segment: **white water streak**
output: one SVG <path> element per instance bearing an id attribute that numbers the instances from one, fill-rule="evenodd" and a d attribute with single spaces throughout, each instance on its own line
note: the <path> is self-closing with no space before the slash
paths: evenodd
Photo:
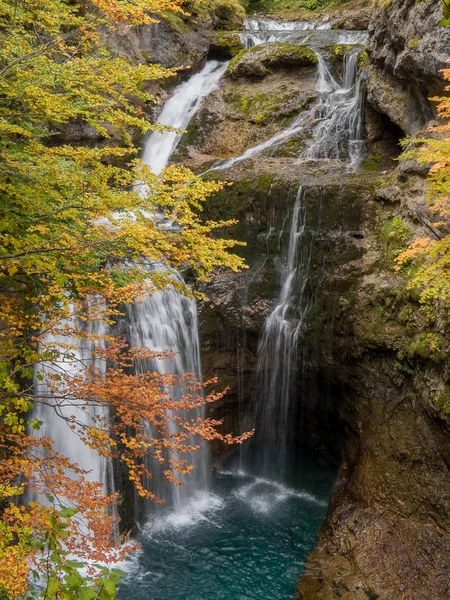
<path id="1" fill-rule="evenodd" d="M 169 360 L 153 360 L 138 365 L 138 371 L 155 371 L 162 374 L 173 374 L 181 376 L 187 373 L 194 373 L 197 378 L 201 380 L 201 367 L 196 303 L 171 286 L 140 302 L 128 307 L 128 320 L 130 327 L 130 338 L 132 345 L 147 348 L 152 351 L 167 351 L 176 353 L 175 357 Z M 216 89 L 227 67 L 227 62 L 208 61 L 203 69 L 177 88 L 164 107 L 158 122 L 173 128 L 185 129 L 201 105 L 202 100 Z M 191 445 L 200 444 L 200 449 L 193 454 L 182 456 L 174 454 L 169 457 L 176 460 L 185 458 L 194 468 L 191 474 L 184 476 L 174 472 L 175 477 L 185 485 L 182 486 L 168 485 L 156 461 L 148 459 L 148 467 L 153 473 L 153 491 L 157 496 L 169 501 L 176 511 L 181 509 L 195 491 L 204 490 L 208 484 L 210 466 L 209 453 L 206 443 L 192 437 L 187 442 Z M 162 133 L 154 132 L 147 140 L 144 146 L 142 159 L 157 175 L 166 167 L 171 156 L 181 138 L 181 133 L 167 131 Z M 186 390 L 183 388 L 169 391 L 173 400 L 180 400 Z M 204 408 L 191 411 L 190 417 L 195 419 L 204 415 Z M 182 283 L 181 275 L 174 273 L 174 279 Z M 176 433 L 176 425 L 170 424 L 170 433 Z M 156 264 L 153 269 L 163 269 L 162 265 Z M 154 435 L 149 426 L 148 435 Z"/>
<path id="2" fill-rule="evenodd" d="M 321 53 L 317 53 L 319 61 L 318 89 L 322 92 L 317 104 L 314 108 L 313 116 L 317 122 L 313 132 L 313 142 L 301 156 L 303 160 L 330 159 L 336 159 L 347 162 L 347 170 L 357 170 L 364 156 L 365 145 L 363 137 L 363 117 L 364 95 L 362 88 L 362 76 L 357 73 L 359 52 L 351 51 L 344 56 L 342 81 L 339 85 L 331 75 L 325 59 Z"/>
<path id="3" fill-rule="evenodd" d="M 187 81 L 178 86 L 172 96 L 166 103 L 158 120 L 158 124 L 172 127 L 182 131 L 181 132 L 171 131 L 153 132 L 144 144 L 142 159 L 145 164 L 149 165 L 157 175 L 167 166 L 169 159 L 180 140 L 183 132 L 200 107 L 202 100 L 215 90 L 218 86 L 221 78 L 226 70 L 228 63 L 211 60 L 207 62 L 204 68 L 198 73 L 194 75 Z"/>
<path id="4" fill-rule="evenodd" d="M 239 34 L 241 42 L 247 49 L 263 44 L 278 43 L 286 43 L 305 44 L 315 47 L 323 47 L 328 44 L 360 45 L 367 43 L 368 35 L 366 31 L 351 31 L 331 29 L 333 23 L 329 22 L 295 21 L 281 21 L 262 19 L 246 19 L 244 22 L 245 30 Z"/>

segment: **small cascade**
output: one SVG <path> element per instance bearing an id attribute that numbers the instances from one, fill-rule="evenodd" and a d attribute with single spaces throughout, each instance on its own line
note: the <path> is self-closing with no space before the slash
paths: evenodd
<path id="1" fill-rule="evenodd" d="M 367 40 L 367 31 L 351 31 L 332 29 L 332 22 L 292 21 L 282 21 L 262 19 L 245 19 L 244 24 L 245 30 L 239 33 L 241 42 L 247 49 L 260 45 L 280 42 L 300 44 L 305 44 L 318 47 L 324 47 L 328 44 L 343 44 L 348 45 L 365 44 Z"/>
<path id="2" fill-rule="evenodd" d="M 305 223 L 306 213 L 303 188 L 299 187 L 293 208 L 288 243 L 284 264 L 281 269 L 281 291 L 275 307 L 266 319 L 259 339 L 256 381 L 255 406 L 256 436 L 265 442 L 260 463 L 265 474 L 270 467 L 278 476 L 282 473 L 287 460 L 292 422 L 292 410 L 295 402 L 298 340 L 303 329 L 309 305 L 305 300 L 305 290 L 307 284 L 312 252 L 311 246 L 305 239 Z M 276 461 L 270 442 L 276 442 Z"/>
<path id="3" fill-rule="evenodd" d="M 203 99 L 215 90 L 229 63 L 212 60 L 206 63 L 204 68 L 198 73 L 194 75 L 187 81 L 177 87 L 174 93 L 165 105 L 158 120 L 158 124 L 172 127 L 180 131 L 173 131 L 153 132 L 144 144 L 142 159 L 144 163 L 150 166 L 157 175 L 166 167 L 170 157 L 181 138 L 182 132 L 187 126 L 199 108 Z"/>
<path id="4" fill-rule="evenodd" d="M 309 119 L 308 113 L 301 113 L 295 118 L 294 118 L 290 126 L 276 134 L 264 142 L 248 149 L 241 155 L 224 160 L 218 163 L 203 173 L 202 175 L 215 170 L 226 170 L 243 161 L 246 160 L 255 158 L 261 155 L 266 151 L 271 149 L 274 150 L 287 140 L 302 131 L 307 126 Z"/>
<path id="5" fill-rule="evenodd" d="M 331 74 L 324 57 L 318 51 L 318 88 L 321 93 L 318 103 L 314 108 L 314 117 L 317 121 L 313 133 L 313 142 L 301 156 L 304 160 L 327 159 L 336 159 L 346 162 L 348 170 L 355 170 L 360 164 L 364 156 L 365 144 L 363 137 L 363 118 L 364 96 L 362 88 L 362 75 L 357 73 L 359 52 L 354 50 L 345 54 L 343 64 L 342 83 L 338 84 Z"/>
<path id="6" fill-rule="evenodd" d="M 320 30 L 331 29 L 331 23 L 328 22 L 318 23 L 310 21 L 283 21 L 260 19 L 245 19 L 244 22 L 245 31 L 240 33 L 240 39 L 245 48 L 250 48 L 262 44 L 287 41 L 293 32 L 298 32 L 314 30 Z"/>
<path id="7" fill-rule="evenodd" d="M 364 159 L 365 145 L 363 137 L 363 119 L 364 95 L 362 74 L 358 72 L 358 60 L 361 49 L 357 46 L 344 54 L 342 73 L 342 82 L 338 82 L 331 72 L 324 54 L 315 45 L 311 45 L 318 59 L 316 85 L 320 96 L 313 108 L 313 112 L 301 112 L 294 118 L 289 126 L 265 141 L 247 149 L 240 155 L 217 162 L 202 174 L 217 170 L 229 169 L 243 161 L 256 158 L 269 151 L 274 151 L 286 141 L 296 135 L 311 128 L 311 113 L 315 122 L 313 130 L 313 142 L 300 156 L 300 160 L 333 159 L 346 162 L 348 170 L 356 170 Z"/>

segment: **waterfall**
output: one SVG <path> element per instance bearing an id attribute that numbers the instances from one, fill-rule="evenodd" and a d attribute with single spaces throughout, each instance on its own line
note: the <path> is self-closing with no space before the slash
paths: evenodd
<path id="1" fill-rule="evenodd" d="M 94 363 L 93 351 L 98 342 L 88 341 L 91 334 L 99 339 L 108 332 L 108 326 L 100 320 L 87 325 L 75 316 L 61 324 L 61 330 L 65 328 L 82 331 L 81 336 L 48 335 L 43 339 L 42 347 L 50 347 L 60 351 L 61 355 L 57 360 L 44 363 L 35 369 L 35 395 L 45 399 L 45 403 L 36 405 L 33 416 L 44 423 L 37 435 L 47 436 L 53 440 L 55 450 L 88 472 L 88 480 L 102 483 L 106 493 L 113 491 L 112 464 L 83 443 L 80 438 L 61 421 L 61 417 L 74 415 L 81 426 L 92 426 L 97 417 L 102 417 L 108 423 L 108 408 L 90 405 L 85 411 L 83 401 L 69 398 L 61 402 L 46 384 L 53 374 L 64 373 L 75 375 Z M 137 364 L 137 373 L 148 370 L 179 375 L 192 372 L 201 377 L 196 303 L 170 286 L 139 303 L 127 307 L 127 312 L 130 343 L 134 346 L 147 348 L 152 351 L 167 350 L 178 353 L 170 360 L 158 360 Z M 227 67 L 227 62 L 208 61 L 202 71 L 177 87 L 174 93 L 164 107 L 158 123 L 183 130 L 199 108 L 202 100 L 216 88 Z M 162 481 L 162 473 L 156 474 L 153 491 L 156 495 L 169 496 L 172 504 L 176 507 L 195 489 L 204 489 L 207 484 L 209 464 L 207 446 L 203 444 L 200 450 L 189 458 L 195 470 L 191 476 L 177 478 L 186 486 L 168 488 Z M 146 141 L 143 151 L 143 161 L 157 173 L 164 169 L 181 136 L 182 132 L 165 131 L 152 133 Z M 183 390 L 170 391 L 174 401 L 182 397 Z M 95 366 L 101 369 L 107 369 L 103 361 Z M 181 283 L 181 276 L 175 272 L 174 279 Z M 163 269 L 162 265 L 153 265 L 152 269 Z M 195 444 L 199 441 L 192 439 L 190 443 Z M 201 416 L 199 412 L 191 417 Z"/>
<path id="2" fill-rule="evenodd" d="M 200 107 L 202 100 L 216 89 L 222 76 L 226 70 L 228 63 L 212 60 L 206 62 L 205 67 L 198 73 L 194 75 L 187 81 L 178 86 L 174 93 L 164 106 L 158 121 L 158 125 L 166 125 L 181 131 L 173 131 L 153 132 L 145 143 L 142 158 L 143 162 L 151 167 L 157 175 L 165 168 L 182 135 L 182 133 Z"/>
<path id="3" fill-rule="evenodd" d="M 324 47 L 328 44 L 340 44 L 349 45 L 366 44 L 368 37 L 367 31 L 351 31 L 332 29 L 332 22 L 294 21 L 280 21 L 264 19 L 246 19 L 244 23 L 245 31 L 240 32 L 239 36 L 244 48 L 251 48 L 255 46 L 277 42 L 282 42 L 312 45 L 316 47 Z"/>
<path id="4" fill-rule="evenodd" d="M 250 48 L 261 44 L 287 41 L 289 34 L 293 32 L 331 29 L 331 23 L 327 22 L 321 23 L 317 23 L 309 21 L 281 21 L 262 19 L 245 19 L 244 22 L 245 31 L 240 33 L 240 39 L 245 48 Z"/>
<path id="5" fill-rule="evenodd" d="M 313 132 L 313 143 L 299 158 L 306 160 L 322 158 L 334 158 L 348 161 L 348 170 L 354 170 L 359 166 L 364 156 L 365 144 L 363 137 L 363 118 L 364 96 L 362 85 L 362 75 L 357 73 L 359 50 L 352 50 L 344 54 L 342 84 L 338 83 L 331 73 L 322 52 L 315 50 L 318 61 L 317 88 L 320 93 L 319 99 L 313 110 L 313 117 L 317 122 Z M 262 143 L 248 149 L 240 155 L 219 162 L 207 170 L 203 174 L 216 170 L 226 170 L 245 160 L 256 158 L 268 150 L 277 148 L 285 141 L 309 127 L 311 114 L 306 111 L 296 116 L 288 127 Z"/>
<path id="6" fill-rule="evenodd" d="M 261 441 L 259 467 L 267 476 L 283 476 L 291 442 L 294 438 L 294 429 L 299 410 L 299 382 L 296 377 L 300 370 L 298 353 L 310 308 L 310 302 L 306 293 L 313 254 L 314 231 L 306 229 L 306 202 L 305 193 L 300 185 L 293 208 L 288 242 L 280 275 L 280 294 L 272 311 L 266 318 L 258 343 L 256 381 L 254 400 L 256 439 Z M 324 56 L 316 50 L 318 61 L 317 87 L 320 94 L 318 102 L 313 111 L 313 116 L 316 121 L 312 134 L 312 144 L 301 156 L 302 160 L 336 159 L 345 164 L 347 169 L 356 169 L 362 160 L 364 149 L 362 126 L 363 118 L 363 95 L 360 76 L 357 72 L 359 51 L 355 50 L 348 52 L 344 57 L 341 83 L 331 74 Z"/>
<path id="7" fill-rule="evenodd" d="M 207 170 L 202 175 L 215 170 L 226 170 L 243 161 L 246 160 L 258 157 L 268 149 L 274 149 L 281 145 L 286 140 L 302 131 L 306 127 L 309 117 L 307 113 L 301 113 L 296 117 L 295 117 L 289 127 L 276 134 L 264 142 L 248 149 L 241 155 L 219 162 L 215 165 Z"/>
<path id="8" fill-rule="evenodd" d="M 82 409 L 87 405 L 82 399 L 74 398 L 61 385 L 61 394 L 54 394 L 54 377 L 69 377 L 85 371 L 87 368 L 94 367 L 102 372 L 106 369 L 105 361 L 95 358 L 93 350 L 103 343 L 91 340 L 103 338 L 107 331 L 107 325 L 100 319 L 84 322 L 74 314 L 61 322 L 60 330 L 80 331 L 80 336 L 46 333 L 41 342 L 41 350 L 55 350 L 59 356 L 53 361 L 46 361 L 36 366 L 34 380 L 34 391 L 37 401 L 32 416 L 43 422 L 35 436 L 52 438 L 54 450 L 64 456 L 70 458 L 72 462 L 87 472 L 86 479 L 103 484 L 105 495 L 113 491 L 111 460 L 102 457 L 82 441 L 77 433 L 64 424 L 62 419 L 75 417 L 79 430 L 94 426 L 99 426 L 98 419 L 107 424 L 109 416 L 107 406 L 91 405 L 87 411 Z M 76 310 L 75 305 L 71 305 L 70 309 L 73 314 Z M 46 499 L 39 496 L 39 501 L 46 503 Z M 98 302 L 97 298 L 90 302 Z"/>
<path id="9" fill-rule="evenodd" d="M 127 307 L 127 319 L 130 333 L 129 338 L 132 346 L 146 348 L 152 351 L 167 351 L 176 353 L 173 358 L 166 360 L 139 361 L 136 367 L 136 372 L 153 371 L 163 374 L 171 374 L 182 376 L 187 373 L 194 373 L 197 379 L 201 379 L 201 367 L 197 317 L 197 307 L 195 301 L 188 298 L 173 287 L 169 287 L 155 293 L 139 303 Z M 175 475 L 184 485 L 180 487 L 167 483 L 162 473 L 160 465 L 149 457 L 146 465 L 152 473 L 152 492 L 176 510 L 182 507 L 183 503 L 196 491 L 206 489 L 209 473 L 209 455 L 207 445 L 202 442 L 200 448 L 193 454 L 185 457 L 194 468 L 193 472 L 187 476 Z M 166 390 L 173 400 L 180 400 L 186 390 L 180 386 L 175 389 Z M 189 416 L 195 418 L 203 416 L 203 409 L 193 409 Z M 199 444 L 199 440 L 192 438 L 188 444 Z M 169 424 L 171 434 L 176 431 L 175 425 Z M 182 283 L 181 275 L 175 274 L 175 279 Z M 149 426 L 147 432 L 151 438 L 154 434 Z"/>
<path id="10" fill-rule="evenodd" d="M 338 84 L 332 76 L 323 56 L 318 51 L 318 88 L 321 93 L 319 100 L 314 109 L 314 117 L 317 121 L 313 134 L 313 142 L 300 158 L 307 160 L 329 158 L 348 162 L 348 170 L 354 170 L 359 166 L 363 158 L 365 146 L 363 135 L 363 116 L 364 94 L 362 88 L 362 75 L 357 73 L 359 52 L 353 50 L 345 54 L 343 63 L 342 84 Z"/>
<path id="11" fill-rule="evenodd" d="M 147 298 L 143 301 L 127 307 L 130 343 L 134 346 L 146 348 L 152 351 L 165 350 L 177 353 L 172 359 L 140 362 L 137 366 L 137 372 L 149 371 L 180 376 L 187 373 L 194 373 L 197 379 L 201 378 L 200 350 L 197 320 L 197 307 L 195 301 L 188 298 L 171 285 Z M 216 89 L 228 63 L 211 60 L 207 62 L 203 70 L 178 87 L 165 105 L 157 123 L 184 130 L 200 106 L 202 99 Z M 167 501 L 176 510 L 180 509 L 193 493 L 206 489 L 209 477 L 210 463 L 208 446 L 197 439 L 191 438 L 188 444 L 195 445 L 200 444 L 200 449 L 193 454 L 183 456 L 193 467 L 192 473 L 187 476 L 175 474 L 177 479 L 182 482 L 184 486 L 176 486 L 167 483 L 161 471 L 161 467 L 149 458 L 147 466 L 152 473 L 152 490 L 155 495 Z M 162 133 L 154 132 L 149 136 L 144 145 L 142 159 L 154 172 L 159 173 L 166 167 L 170 157 L 181 137 L 181 133 L 166 131 Z M 168 390 L 173 400 L 180 400 L 186 389 Z M 193 419 L 204 415 L 204 409 L 196 409 L 190 415 Z M 177 273 L 173 273 L 174 281 L 182 282 L 182 277 Z M 156 263 L 150 268 L 160 270 L 165 266 Z M 171 434 L 177 430 L 173 424 Z M 149 436 L 154 435 L 149 427 Z"/>
<path id="12" fill-rule="evenodd" d="M 312 245 L 305 238 L 305 222 L 306 218 L 305 193 L 300 185 L 293 208 L 285 259 L 281 268 L 281 291 L 273 309 L 266 319 L 258 342 L 255 402 L 255 422 L 257 439 L 264 441 L 264 447 L 260 450 L 261 456 L 260 464 L 264 472 L 275 470 L 275 474 L 280 475 L 286 462 L 293 421 L 293 407 L 295 403 L 297 360 L 297 349 L 300 335 L 304 327 L 309 304 L 305 301 L 305 291 L 307 283 L 312 253 Z M 270 443 L 276 441 L 276 457 Z"/>

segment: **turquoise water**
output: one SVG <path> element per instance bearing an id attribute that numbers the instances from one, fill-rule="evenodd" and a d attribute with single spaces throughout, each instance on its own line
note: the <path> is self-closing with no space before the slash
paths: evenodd
<path id="1" fill-rule="evenodd" d="M 230 470 L 219 472 L 210 491 L 197 494 L 178 513 L 168 510 L 149 521 L 139 539 L 143 549 L 126 561 L 127 578 L 120 588 L 118 598 L 123 600 L 291 600 L 295 583 L 304 566 L 306 556 L 315 546 L 318 530 L 325 517 L 330 493 L 336 477 L 335 471 L 323 461 L 310 458 L 296 461 L 289 470 L 282 483 L 240 470 Z"/>

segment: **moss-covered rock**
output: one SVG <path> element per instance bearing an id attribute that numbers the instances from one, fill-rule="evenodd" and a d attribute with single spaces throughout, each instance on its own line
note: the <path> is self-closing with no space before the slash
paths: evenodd
<path id="1" fill-rule="evenodd" d="M 245 119 L 256 124 L 264 124 L 271 120 L 285 119 L 289 117 L 292 110 L 295 114 L 302 110 L 306 110 L 310 103 L 311 97 L 304 95 L 300 88 L 295 89 L 291 86 L 286 86 L 282 84 L 277 88 L 272 87 L 261 89 L 257 86 L 249 84 L 237 85 L 225 90 L 223 95 L 224 99 L 230 106 L 233 110 Z"/>
<path id="2" fill-rule="evenodd" d="M 334 44 L 328 44 L 325 48 L 328 54 L 330 61 L 336 70 L 340 73 L 342 72 L 342 67 L 345 54 L 356 47 L 352 45 Z"/>
<path id="3" fill-rule="evenodd" d="M 214 13 L 216 20 L 216 29 L 223 30 L 235 30 L 241 28 L 243 24 L 243 20 L 245 16 L 245 10 L 242 4 L 237 0 L 214 0 Z"/>
<path id="4" fill-rule="evenodd" d="M 311 49 L 306 46 L 284 43 L 261 47 L 259 46 L 241 51 L 230 63 L 227 70 L 227 75 L 235 79 L 242 78 L 263 78 L 274 70 L 282 68 L 291 70 L 306 67 L 310 67 L 316 65 L 318 61 L 317 57 Z"/>
<path id="5" fill-rule="evenodd" d="M 212 39 L 210 49 L 210 54 L 227 59 L 231 59 L 240 53 L 244 48 L 238 33 L 231 31 L 217 31 Z"/>

